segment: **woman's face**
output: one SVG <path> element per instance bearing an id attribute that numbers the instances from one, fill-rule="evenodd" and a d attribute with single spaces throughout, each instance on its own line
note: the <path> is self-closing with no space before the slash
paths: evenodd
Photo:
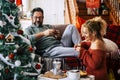
<path id="1" fill-rule="evenodd" d="M 92 35 L 88 30 L 88 28 L 84 27 L 82 27 L 81 30 L 82 35 L 85 39 L 87 41 L 91 41 L 92 39 Z"/>

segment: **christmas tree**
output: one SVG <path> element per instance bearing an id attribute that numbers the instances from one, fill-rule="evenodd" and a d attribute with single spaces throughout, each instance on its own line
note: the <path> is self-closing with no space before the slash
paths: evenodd
<path id="1" fill-rule="evenodd" d="M 37 76 L 38 74 L 39 76 L 42 66 L 39 62 L 38 59 L 40 57 L 36 57 L 34 53 L 35 51 L 35 47 L 31 45 L 30 41 L 24 36 L 24 31 L 23 31 L 19 22 L 19 8 L 16 6 L 15 1 L 16 0 L 0 0 L 0 80 L 36 80 Z"/>

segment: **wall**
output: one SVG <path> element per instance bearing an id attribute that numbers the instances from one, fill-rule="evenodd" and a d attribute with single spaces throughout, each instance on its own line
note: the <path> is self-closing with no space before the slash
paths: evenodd
<path id="1" fill-rule="evenodd" d="M 40 7 L 43 8 L 44 12 L 44 24 L 64 24 L 65 20 L 64 22 L 64 9 L 65 11 L 64 7 L 65 9 L 64 4 L 64 0 L 26 0 L 28 1 L 24 0 L 23 1 L 24 13 L 27 13 L 29 16 L 29 13 L 32 9 L 36 7 Z"/>

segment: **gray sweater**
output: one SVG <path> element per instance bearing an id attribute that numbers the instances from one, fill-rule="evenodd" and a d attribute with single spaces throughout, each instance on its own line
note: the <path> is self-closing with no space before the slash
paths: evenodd
<path id="1" fill-rule="evenodd" d="M 34 35 L 35 34 L 43 31 L 48 29 L 52 29 L 53 27 L 50 25 L 43 25 L 39 27 L 34 26 L 36 25 L 33 25 L 29 26 L 29 27 L 25 29 L 25 33 L 30 41 L 31 41 L 31 43 L 35 45 L 37 49 L 37 51 L 42 52 L 42 53 L 45 52 L 45 51 L 50 49 L 56 46 L 57 46 L 61 45 L 60 41 L 55 38 L 56 37 L 50 36 L 44 36 L 39 39 L 36 39 Z"/>

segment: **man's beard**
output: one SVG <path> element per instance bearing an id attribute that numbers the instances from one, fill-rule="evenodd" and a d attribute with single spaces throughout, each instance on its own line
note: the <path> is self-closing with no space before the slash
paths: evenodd
<path id="1" fill-rule="evenodd" d="M 36 22 L 33 24 L 37 27 L 38 27 L 42 26 L 42 22 Z"/>

